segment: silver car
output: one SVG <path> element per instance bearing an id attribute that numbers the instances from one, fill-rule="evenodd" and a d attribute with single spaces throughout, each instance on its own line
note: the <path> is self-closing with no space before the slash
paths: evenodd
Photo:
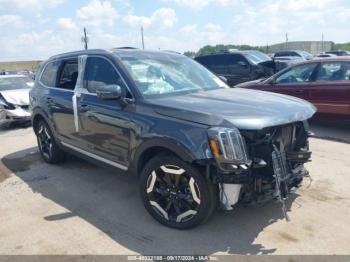
<path id="1" fill-rule="evenodd" d="M 0 75 L 0 127 L 6 126 L 13 122 L 26 122 L 30 120 L 31 115 L 29 109 L 29 90 L 33 87 L 34 83 L 32 79 L 26 76 L 22 75 Z"/>

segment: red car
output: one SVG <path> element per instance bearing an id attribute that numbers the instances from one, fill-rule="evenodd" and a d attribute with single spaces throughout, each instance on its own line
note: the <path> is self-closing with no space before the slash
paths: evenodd
<path id="1" fill-rule="evenodd" d="M 267 79 L 247 82 L 234 86 L 236 87 L 254 89 L 280 93 L 302 98 L 314 104 L 317 108 L 319 113 L 337 115 L 350 116 L 350 57 L 331 57 L 329 58 L 315 59 L 292 66 L 281 71 Z"/>

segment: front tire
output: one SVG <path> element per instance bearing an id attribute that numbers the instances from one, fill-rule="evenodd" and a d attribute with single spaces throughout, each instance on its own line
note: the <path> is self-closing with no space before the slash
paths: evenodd
<path id="1" fill-rule="evenodd" d="M 36 126 L 35 129 L 35 133 L 37 137 L 37 140 L 40 153 L 45 162 L 52 164 L 58 163 L 64 160 L 65 156 L 65 154 L 63 150 L 58 146 L 52 133 L 48 125 L 45 121 L 41 120 Z"/>
<path id="2" fill-rule="evenodd" d="M 205 177 L 199 172 L 197 168 L 183 161 L 177 157 L 169 155 L 163 156 L 159 155 L 150 160 L 146 165 L 141 174 L 140 181 L 140 189 L 143 202 L 146 209 L 154 219 L 166 226 L 178 229 L 185 229 L 192 228 L 199 225 L 208 219 L 214 210 L 217 203 L 217 192 L 214 185 L 207 181 Z"/>

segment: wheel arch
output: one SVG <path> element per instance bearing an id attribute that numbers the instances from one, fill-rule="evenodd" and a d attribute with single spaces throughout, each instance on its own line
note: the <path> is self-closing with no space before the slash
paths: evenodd
<path id="1" fill-rule="evenodd" d="M 160 139 L 162 140 L 154 140 L 145 142 L 139 146 L 138 150 L 136 151 L 132 160 L 132 164 L 130 170 L 131 171 L 138 176 L 145 165 L 150 159 L 157 155 L 162 154 L 171 154 L 178 157 L 184 161 L 190 163 L 197 159 L 195 155 L 188 149 L 183 145 L 180 144 L 173 141 L 166 140 Z"/>
<path id="2" fill-rule="evenodd" d="M 35 133 L 36 131 L 36 127 L 37 125 L 40 121 L 41 120 L 45 121 L 49 126 L 56 140 L 57 136 L 56 130 L 53 123 L 45 112 L 45 111 L 40 108 L 35 108 L 32 113 L 32 126 Z"/>
<path id="3" fill-rule="evenodd" d="M 43 121 L 47 122 L 45 118 L 42 114 L 35 114 L 32 119 L 32 127 L 33 125 L 34 132 L 36 132 L 37 126 L 42 119 Z"/>

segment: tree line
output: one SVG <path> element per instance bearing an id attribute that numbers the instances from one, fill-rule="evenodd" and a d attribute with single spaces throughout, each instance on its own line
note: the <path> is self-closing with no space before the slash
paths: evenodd
<path id="1" fill-rule="evenodd" d="M 240 45 L 235 45 L 231 44 L 227 45 L 219 44 L 214 46 L 208 45 L 204 46 L 201 48 L 196 52 L 192 51 L 188 51 L 184 52 L 184 55 L 191 57 L 193 57 L 215 53 L 221 52 L 226 50 L 233 49 L 242 51 L 245 50 L 258 50 L 265 53 L 269 53 L 269 47 L 268 45 L 264 46 L 260 46 Z M 333 43 L 332 46 L 332 50 L 343 50 L 350 51 L 350 42 L 346 43 Z"/>

